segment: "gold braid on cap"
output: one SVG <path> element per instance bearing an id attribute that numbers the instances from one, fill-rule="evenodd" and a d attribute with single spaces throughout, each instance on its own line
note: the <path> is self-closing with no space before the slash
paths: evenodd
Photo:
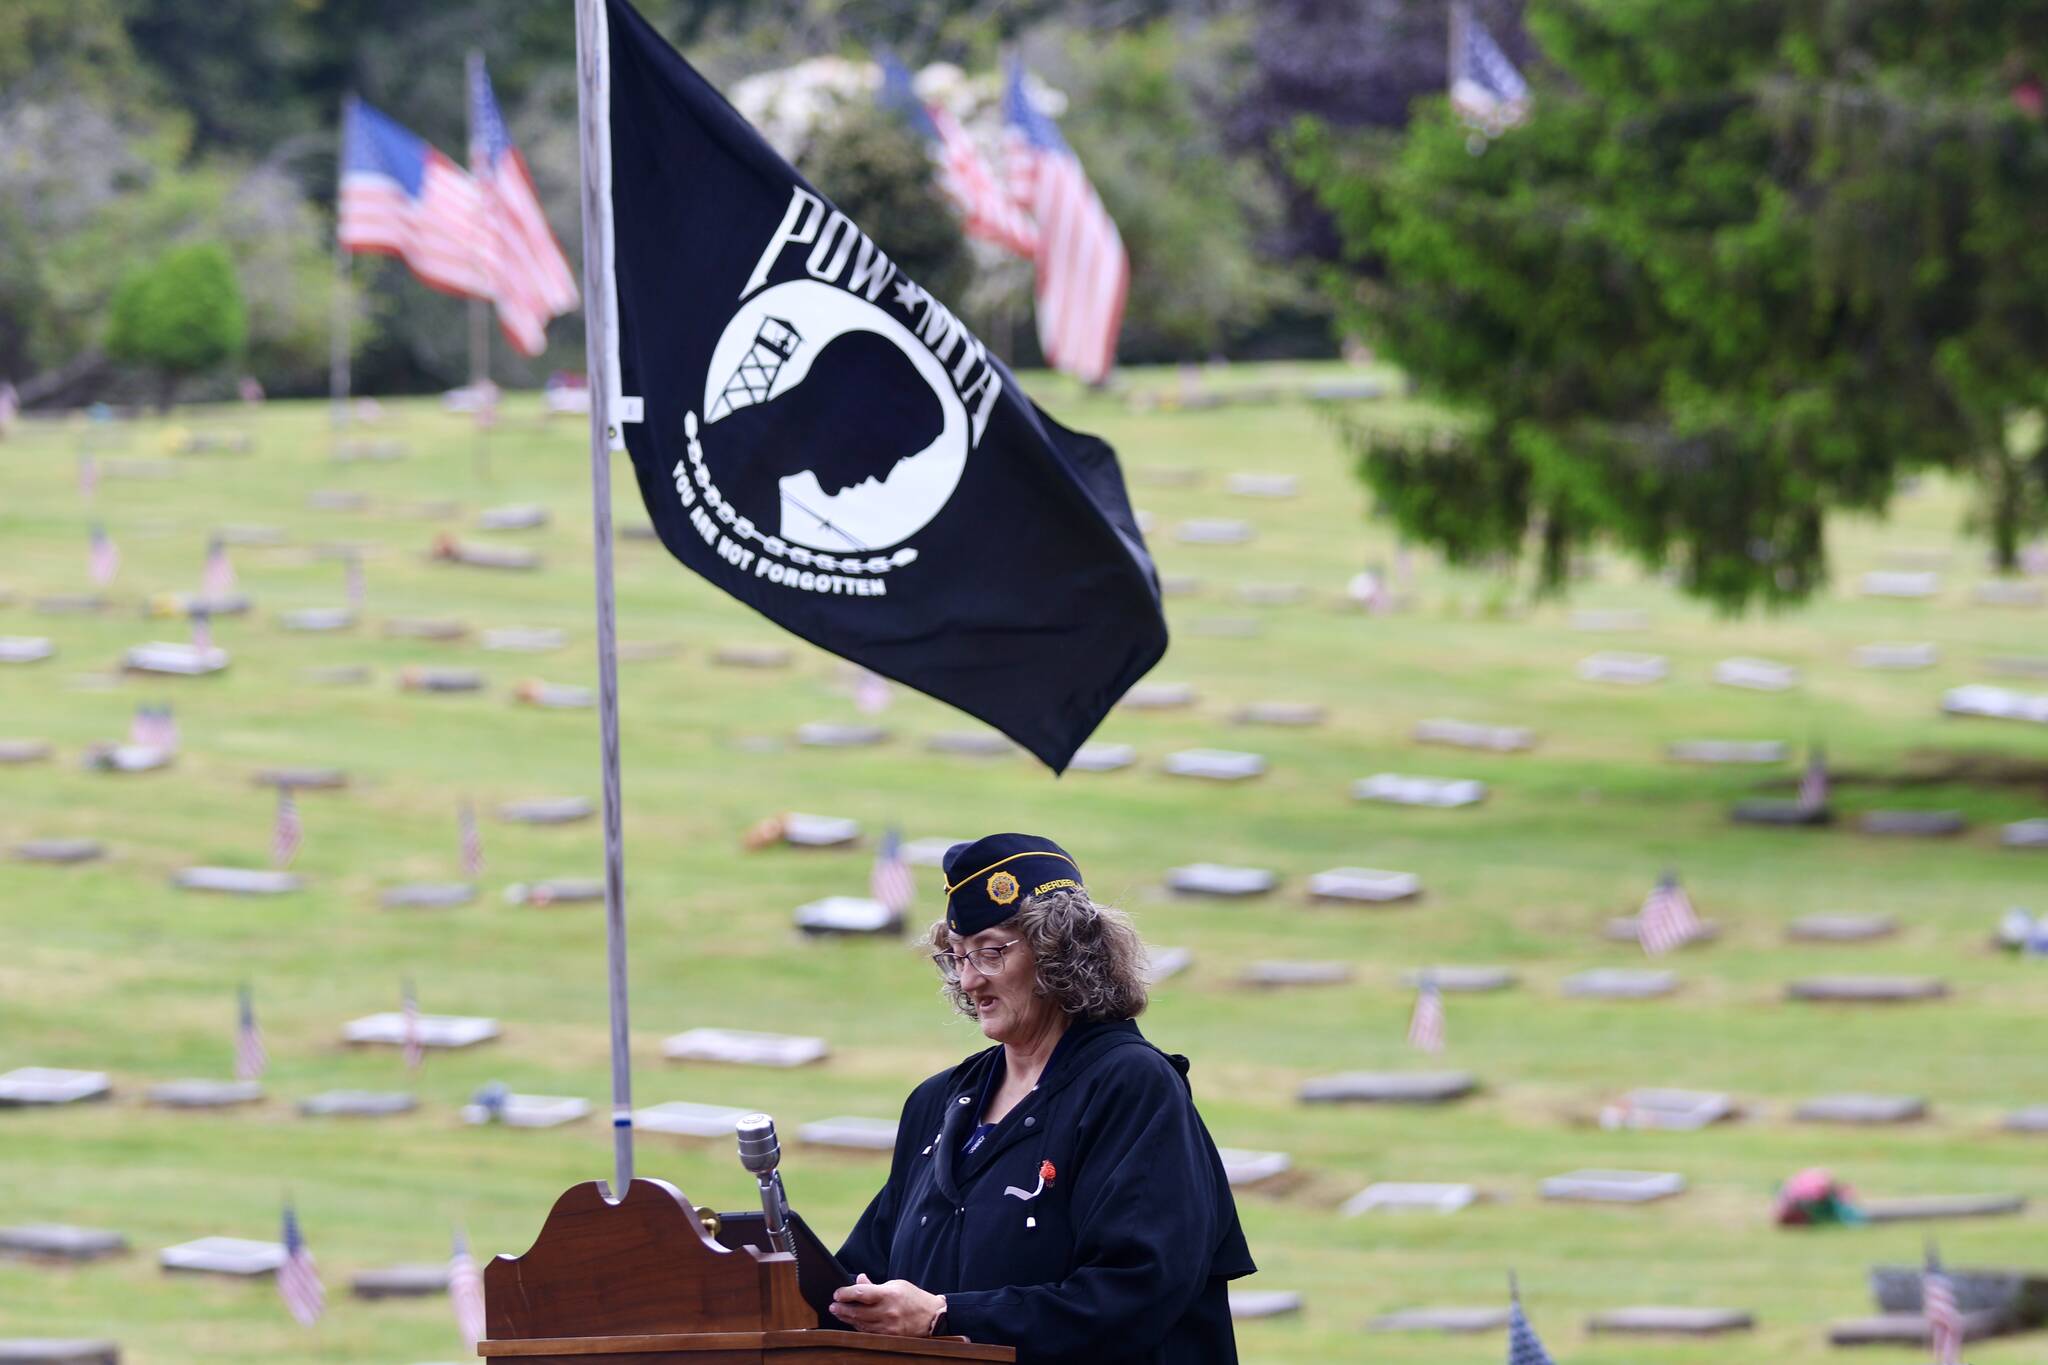
<path id="1" fill-rule="evenodd" d="M 1028 850 L 1020 853 L 1013 854 L 964 877 L 958 881 L 946 886 L 945 893 L 948 897 L 962 886 L 999 868 L 1005 864 L 1020 858 L 1031 857 L 1052 857 L 1066 862 L 1079 873 L 1079 869 L 1072 859 L 1061 854 L 1038 850 Z"/>

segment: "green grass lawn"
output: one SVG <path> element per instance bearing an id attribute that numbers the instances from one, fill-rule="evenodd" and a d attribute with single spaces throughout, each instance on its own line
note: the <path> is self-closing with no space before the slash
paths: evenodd
<path id="1" fill-rule="evenodd" d="M 1142 413 L 1037 376 L 1032 387 L 1060 418 L 1118 446 L 1162 568 L 1204 584 L 1169 604 L 1175 642 L 1154 676 L 1200 690 L 1192 710 L 1112 716 L 1099 737 L 1138 747 L 1138 769 L 1055 780 L 1023 757 L 982 761 L 925 752 L 925 737 L 973 723 L 898 688 L 885 747 L 839 752 L 762 746 L 808 720 L 856 718 L 838 661 L 799 645 L 795 668 L 770 674 L 712 668 L 715 646 L 786 638 L 640 540 L 618 548 L 621 639 L 677 645 L 674 656 L 620 665 L 637 1103 L 684 1099 L 768 1108 L 785 1128 L 834 1114 L 893 1116 L 912 1084 L 980 1044 L 939 1002 L 930 966 L 902 944 L 803 942 L 789 912 L 821 894 L 865 894 L 870 852 L 742 851 L 741 832 L 776 810 L 846 815 L 917 838 L 1037 829 L 1076 852 L 1097 895 L 1131 908 L 1150 942 L 1193 948 L 1195 967 L 1158 989 L 1145 1031 L 1193 1060 L 1197 1098 L 1219 1142 L 1291 1152 L 1301 1177 L 1283 1192 L 1240 1194 L 1262 1287 L 1300 1290 L 1304 1314 L 1239 1329 L 1247 1361 L 1497 1362 L 1502 1339 L 1362 1336 L 1367 1319 L 1404 1306 L 1498 1301 L 1510 1267 L 1550 1348 L 1564 1362 L 1822 1361 L 1827 1320 L 1870 1311 L 1865 1268 L 1919 1256 L 1921 1226 L 1785 1233 L 1768 1222 L 1776 1181 L 1822 1163 L 1869 1195 L 2019 1191 L 2037 1201 L 2025 1217 L 1937 1226 L 1950 1264 L 2048 1266 L 2048 1142 L 1999 1132 L 2005 1110 L 2048 1100 L 2048 966 L 1994 954 L 1986 936 L 2008 905 L 2048 910 L 2048 857 L 2000 849 L 1998 824 L 2048 813 L 2048 728 L 1941 718 L 1937 699 L 2000 655 L 2048 653 L 2048 613 L 1968 605 L 1985 551 L 1960 535 L 1964 491 L 1929 483 L 1885 521 L 1837 525 L 1834 587 L 1806 609 L 1728 622 L 1610 557 L 1571 606 L 1646 608 L 1650 629 L 1612 637 L 1571 631 L 1562 603 L 1502 613 L 1499 582 L 1418 557 L 1413 611 L 1378 618 L 1337 610 L 1346 577 L 1392 549 L 1324 415 L 1302 402 Z M 32 425 L 0 447 L 0 633 L 52 636 L 55 660 L 0 668 L 0 734 L 51 739 L 55 762 L 0 769 L 0 841 L 83 834 L 107 843 L 105 861 L 63 870 L 0 862 L 0 1062 L 108 1070 L 111 1104 L 0 1115 L 0 1223 L 59 1220 L 121 1229 L 135 1254 L 71 1271 L 0 1262 L 0 1335 L 114 1335 L 138 1365 L 288 1361 L 413 1362 L 460 1357 L 445 1301 L 353 1301 L 352 1271 L 443 1256 L 456 1221 L 481 1253 L 524 1250 L 560 1190 L 611 1171 L 603 1121 L 542 1133 L 464 1127 L 455 1110 L 483 1082 L 605 1102 L 608 1069 L 601 911 L 505 905 L 507 883 L 601 871 L 599 823 L 529 831 L 490 818 L 501 800 L 598 793 L 595 715 L 512 705 L 518 681 L 594 679 L 585 427 L 518 399 L 488 439 L 425 403 L 394 403 L 376 435 L 408 444 L 401 462 L 334 464 L 322 404 L 179 413 L 185 428 L 250 432 L 253 454 L 175 457 L 175 480 L 106 479 L 90 508 L 75 488 L 81 428 Z M 1401 969 L 1437 961 L 1514 967 L 1518 990 L 1449 1000 L 1447 1064 L 1478 1073 L 1483 1093 L 1443 1110 L 1303 1108 L 1292 1095 L 1313 1074 L 1436 1066 L 1405 1048 Z M 215 679 L 138 680 L 113 671 L 123 647 L 185 630 L 138 613 L 145 594 L 196 587 L 208 530 L 228 522 L 276 525 L 289 543 L 232 551 L 255 613 L 215 627 L 235 664 Z M 409 974 L 427 1011 L 499 1016 L 503 1040 L 426 1062 L 413 1117 L 360 1123 L 298 1119 L 293 1102 L 320 1089 L 405 1087 L 396 1052 L 341 1047 L 342 1022 L 395 1004 Z M 1563 976 L 1642 957 L 1598 933 L 1673 865 L 1723 937 L 1679 955 L 1680 994 L 1631 1006 L 1562 999 Z M 1689 736 L 1826 741 L 1846 822 L 1830 832 L 1745 831 L 1725 819 L 1739 796 L 1790 792 L 1798 770 L 1675 767 L 1663 746 Z M 312 1332 L 289 1321 L 270 1286 L 164 1276 L 156 1249 L 207 1233 L 272 1238 L 288 1192 L 328 1282 L 331 1310 Z M 261 903 L 174 892 L 171 872 L 195 861 L 264 865 L 274 798 L 251 773 L 285 763 L 346 767 L 348 790 L 303 793 L 305 892 Z M 266 1104 L 217 1117 L 144 1108 L 149 1082 L 229 1073 L 236 983 L 251 982 L 272 1057 Z M 794 1074 L 664 1064 L 663 1036 L 718 1022 L 827 1036 L 832 1059 Z M 1592 1120 L 1602 1103 L 1639 1084 L 1730 1089 L 1759 1116 L 1694 1135 L 1605 1132 Z M 1588 1311 L 1651 1301 L 1754 1310 L 1754 1336 L 1699 1346 L 1586 1337 Z M 794 1201 L 829 1238 L 842 1233 L 883 1178 L 884 1162 L 790 1148 L 785 1169 Z M 1939 1004 L 1839 1009 L 1783 1003 L 1784 981 L 1821 970 L 1938 973 L 1954 992 Z M 82 771 L 78 754 L 152 700 L 175 703 L 185 751 L 171 772 L 119 778 Z M 1544 1204 L 1542 1177 L 1585 1165 L 1679 1170 L 1685 1195 L 1644 1209 Z M 539 657 L 382 638 L 380 621 L 405 614 L 564 629 L 570 646 Z M 485 894 L 453 912 L 380 910 L 382 888 L 457 875 L 455 808 L 467 797 L 484 811 Z M 640 1169 L 725 1208 L 750 1198 L 729 1145 L 643 1137 Z M 1852 1132 L 1790 1123 L 1796 1100 L 1841 1089 L 1925 1094 L 1935 1117 L 1910 1129 Z M 1494 793 L 1480 809 L 1417 812 L 1351 804 L 1349 782 L 1381 770 L 1486 778 Z M 1476 1181 L 1491 1198 L 1457 1216 L 1339 1218 L 1335 1206 L 1374 1179 Z M 1308 873 L 1345 864 L 1416 871 L 1427 895 L 1405 909 L 1312 909 L 1300 891 Z M 1201 859 L 1274 868 L 1283 890 L 1242 906 L 1170 901 L 1157 888 L 1167 867 Z M 39 617 L 32 597 L 84 589 L 86 525 L 104 519 L 125 559 L 103 616 Z M 1537 727 L 1535 753 L 1497 757 L 1411 745 L 1410 725 L 1432 715 Z M 343 601 L 338 542 L 363 546 L 370 600 L 364 625 L 339 636 L 286 634 L 280 611 Z M 1903 932 L 1871 946 L 1788 946 L 1784 923 L 1822 909 L 1894 912 Z M 430 538 L 445 530 L 542 549 L 544 573 L 497 574 L 427 562 Z M 1863 599 L 1854 580 L 1901 549 L 1948 555 L 1935 602 Z M 1192 745 L 1258 749 L 1272 766 L 1257 782 L 1219 787 L 1160 776 L 1166 753 Z M 1258 958 L 1341 958 L 1358 964 L 1354 985 L 1259 993 L 1232 984 Z M 1881 841 L 1852 832 L 1866 809 L 1959 808 L 1973 827 L 1952 842 Z M 1578 682 L 1576 661 L 1603 647 L 1667 654 L 1671 680 L 1641 691 Z M 1803 684 L 1781 695 L 1714 687 L 1708 670 L 1732 654 L 1793 663 Z M 1330 723 L 1309 731 L 1234 728 L 1227 713 L 1261 698 L 1324 703 Z M 401 694 L 398 670 L 422 662 L 479 667 L 491 682 L 480 696 Z M 1931 640 L 1942 662 L 1919 674 L 1855 670 L 1855 644 Z M 1175 521 L 1221 514 L 1252 520 L 1258 538 L 1239 548 L 1175 544 Z M 482 507 L 542 501 L 551 527 L 497 538 L 470 528 Z M 1292 471 L 1302 495 L 1273 502 L 1227 496 L 1226 473 Z M 1244 607 L 1240 583 L 1306 584 L 1305 605 Z M 159 458 L 168 428 L 149 421 L 102 459 Z M 1978 1365 L 2040 1359 L 2039 1336 L 1972 1347 Z M 311 686 L 305 669 L 369 664 L 369 686 Z M 368 512 L 312 511 L 320 489 L 365 493 Z M 1202 469 L 1197 487 L 1147 485 L 1160 465 Z M 646 520 L 620 463 L 620 521 Z M 1249 616 L 1264 628 L 1249 640 L 1204 629 Z M 1405 399 L 1367 407 L 1387 422 L 1417 418 Z"/>

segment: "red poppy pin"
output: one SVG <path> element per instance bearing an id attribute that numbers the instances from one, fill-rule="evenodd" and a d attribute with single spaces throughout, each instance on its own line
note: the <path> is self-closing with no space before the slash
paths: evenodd
<path id="1" fill-rule="evenodd" d="M 1044 1185 L 1051 1186 L 1056 1178 L 1056 1168 L 1050 1160 L 1044 1160 L 1039 1169 L 1040 1178 Z"/>

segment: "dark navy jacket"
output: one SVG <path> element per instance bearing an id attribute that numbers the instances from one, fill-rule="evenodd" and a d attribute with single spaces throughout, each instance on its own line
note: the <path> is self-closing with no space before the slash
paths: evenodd
<path id="1" fill-rule="evenodd" d="M 959 1142 L 977 1126 L 982 1097 L 1002 1081 L 1003 1048 L 995 1046 L 920 1084 L 905 1104 L 888 1182 L 858 1222 L 837 1257 L 847 1270 L 880 1282 L 900 1277 L 948 1300 L 948 1333 L 1015 1347 L 1023 1365 L 1222 1365 L 1237 1361 L 1225 1283 L 1254 1270 L 1219 1156 L 1193 1104 L 1184 1058 L 1166 1056 L 1143 1038 L 1133 1021 L 1070 1026 L 1037 1083 L 972 1154 L 961 1155 Z"/>

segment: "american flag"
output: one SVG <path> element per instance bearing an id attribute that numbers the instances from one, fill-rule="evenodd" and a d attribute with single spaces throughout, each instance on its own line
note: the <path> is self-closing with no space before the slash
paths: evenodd
<path id="1" fill-rule="evenodd" d="M 472 879 L 480 877 L 484 869 L 484 858 L 479 828 L 473 803 L 465 801 L 459 806 L 458 813 L 460 863 L 464 875 Z"/>
<path id="2" fill-rule="evenodd" d="M 254 1016 L 251 992 L 247 986 L 242 986 L 238 995 L 238 1019 L 235 1042 L 235 1075 L 238 1080 L 247 1081 L 259 1079 L 267 1069 L 267 1052 Z"/>
<path id="3" fill-rule="evenodd" d="M 1051 119 L 1035 105 L 1026 87 L 1022 65 L 1012 62 L 1005 102 L 1008 137 L 1005 166 L 1010 196 L 1034 221 L 1038 236 L 1035 256 L 1037 321 L 1041 347 L 1049 364 L 1089 384 L 1101 383 L 1112 369 L 1128 286 L 1129 262 L 1120 236 L 1079 161 Z"/>
<path id="4" fill-rule="evenodd" d="M 1509 1327 L 1508 1365 L 1554 1365 L 1553 1361 L 1529 1322 L 1518 1297 L 1512 1300 Z"/>
<path id="5" fill-rule="evenodd" d="M 361 556 L 357 554 L 350 554 L 345 561 L 345 592 L 347 604 L 352 610 L 360 611 L 365 603 L 366 595 L 364 571 Z"/>
<path id="6" fill-rule="evenodd" d="M 418 1070 L 424 1056 L 424 1044 L 421 1028 L 421 1016 L 413 984 L 409 977 L 402 982 L 402 1006 L 404 1061 L 408 1069 Z"/>
<path id="7" fill-rule="evenodd" d="M 472 140 L 469 153 L 472 172 L 483 202 L 483 230 L 489 244 L 486 258 L 500 327 L 509 341 L 522 355 L 537 356 L 546 348 L 546 322 L 577 307 L 580 298 L 567 259 L 549 227 L 523 156 L 509 138 L 481 57 L 473 55 L 469 64 Z"/>
<path id="8" fill-rule="evenodd" d="M 458 1229 L 455 1233 L 449 1269 L 449 1297 L 460 1335 L 466 1346 L 472 1350 L 486 1335 L 485 1297 L 482 1279 L 462 1231 Z"/>
<path id="9" fill-rule="evenodd" d="M 131 722 L 130 743 L 138 746 L 167 749 L 176 749 L 178 741 L 177 728 L 168 704 L 160 706 L 139 705 Z"/>
<path id="10" fill-rule="evenodd" d="M 229 558 L 224 541 L 216 535 L 210 540 L 202 578 L 202 593 L 209 598 L 223 598 L 233 593 L 237 586 L 237 578 Z"/>
<path id="11" fill-rule="evenodd" d="M 1475 130 L 1492 137 L 1524 121 L 1529 114 L 1528 84 L 1499 47 L 1484 25 L 1471 14 L 1469 5 L 1459 3 L 1452 6 L 1449 93 L 1453 109 Z"/>
<path id="12" fill-rule="evenodd" d="M 96 523 L 91 528 L 89 538 L 89 571 L 94 583 L 104 586 L 112 582 L 119 570 L 121 558 L 117 547 L 102 525 Z"/>
<path id="13" fill-rule="evenodd" d="M 886 831 L 876 854 L 871 873 L 871 896 L 895 915 L 903 915 L 915 902 L 916 890 L 909 866 L 903 855 L 900 834 L 895 828 Z"/>
<path id="14" fill-rule="evenodd" d="M 887 680 L 869 670 L 862 669 L 853 686 L 853 699 L 858 710 L 864 714 L 878 714 L 888 709 L 892 699 L 891 687 Z"/>
<path id="15" fill-rule="evenodd" d="M 1700 925 L 1691 902 L 1679 884 L 1675 874 L 1667 871 L 1644 902 L 1638 916 L 1638 939 L 1646 954 L 1657 955 L 1682 947 L 1698 934 Z"/>
<path id="16" fill-rule="evenodd" d="M 311 1254 L 303 1238 L 292 1206 L 288 1202 L 284 1208 L 282 1239 L 286 1255 L 277 1273 L 278 1290 L 287 1308 L 299 1323 L 308 1327 L 317 1322 L 324 1308 L 324 1290 Z"/>
<path id="17" fill-rule="evenodd" d="M 424 284 L 459 297 L 492 298 L 493 281 L 486 262 L 493 245 L 485 226 L 484 197 L 476 181 L 448 157 L 376 109 L 351 96 L 344 111 L 337 236 L 345 251 L 383 253 L 399 257 Z"/>
<path id="18" fill-rule="evenodd" d="M 89 500 L 95 495 L 99 484 L 100 474 L 98 463 L 94 455 L 88 453 L 79 457 L 77 468 L 77 478 L 79 491 L 82 496 Z"/>
<path id="19" fill-rule="evenodd" d="M 1809 760 L 1799 786 L 1798 804 L 1802 810 L 1813 811 L 1826 807 L 1830 795 L 1828 774 L 1824 752 L 1818 745 L 1810 751 Z"/>
<path id="20" fill-rule="evenodd" d="M 1935 1365 L 1960 1365 L 1964 1332 L 1962 1318 L 1951 1279 L 1943 1270 L 1933 1247 L 1929 1245 L 1922 1281 L 1922 1305 Z"/>
<path id="21" fill-rule="evenodd" d="M 191 644 L 194 649 L 203 652 L 213 648 L 213 643 L 210 610 L 203 606 L 193 607 L 189 613 Z"/>
<path id="22" fill-rule="evenodd" d="M 286 785 L 279 788 L 274 826 L 272 848 L 272 862 L 279 867 L 290 866 L 303 842 L 304 831 L 295 796 L 291 787 Z"/>
<path id="23" fill-rule="evenodd" d="M 939 184 L 960 213 L 965 235 L 989 242 L 1027 260 L 1035 255 L 1038 231 L 1026 210 L 1013 200 L 998 179 L 986 156 L 951 111 L 940 105 L 923 103 L 914 92 L 911 74 L 899 59 L 886 53 L 879 59 L 883 78 L 878 102 L 883 108 L 901 115 L 925 141 L 939 172 Z"/>
<path id="24" fill-rule="evenodd" d="M 1407 1041 L 1419 1050 L 1431 1053 L 1441 1052 L 1445 1045 L 1445 1012 L 1441 992 L 1433 980 L 1425 974 L 1420 985 L 1408 1028 Z"/>

